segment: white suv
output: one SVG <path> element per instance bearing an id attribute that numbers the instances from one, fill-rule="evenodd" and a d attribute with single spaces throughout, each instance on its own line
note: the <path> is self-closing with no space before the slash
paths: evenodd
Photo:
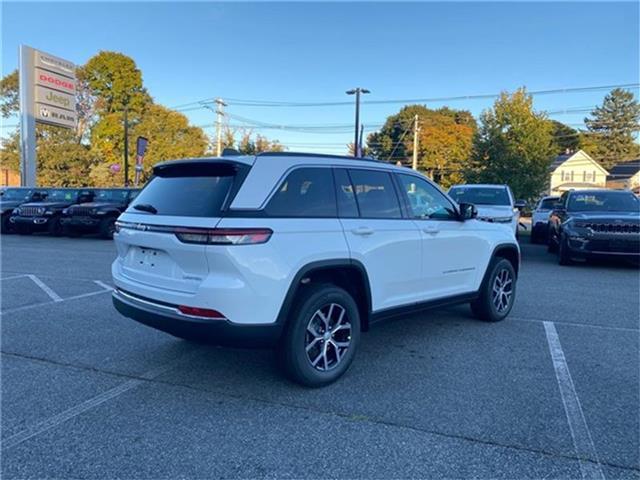
<path id="1" fill-rule="evenodd" d="M 463 185 L 456 185 L 450 188 L 449 195 L 458 202 L 472 203 L 478 207 L 478 219 L 489 222 L 502 224 L 510 227 L 517 239 L 520 219 L 520 209 L 525 207 L 526 203 L 522 200 L 516 201 L 512 191 L 508 185 L 481 184 L 467 184 Z"/>
<path id="2" fill-rule="evenodd" d="M 336 380 L 347 370 L 355 355 L 362 333 L 378 320 L 430 307 L 469 302 L 475 315 L 487 321 L 500 321 L 508 315 L 514 302 L 520 253 L 512 232 L 499 226 L 475 220 L 475 206 L 468 204 L 457 205 L 433 183 L 412 170 L 370 160 L 312 154 L 272 153 L 251 156 L 226 155 L 221 158 L 182 160 L 157 164 L 152 179 L 118 220 L 115 238 L 118 255 L 112 266 L 115 306 L 123 315 L 181 338 L 238 346 L 276 346 L 289 377 L 308 386 L 321 386 Z"/>

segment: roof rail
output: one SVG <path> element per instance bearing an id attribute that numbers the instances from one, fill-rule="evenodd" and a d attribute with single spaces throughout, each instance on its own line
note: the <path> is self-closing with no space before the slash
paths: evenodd
<path id="1" fill-rule="evenodd" d="M 279 156 L 298 157 L 302 157 L 333 158 L 353 160 L 380 162 L 380 160 L 377 160 L 371 157 L 356 157 L 344 155 L 324 154 L 317 153 L 299 152 L 263 152 L 257 154 L 256 157 L 267 157 L 271 156 L 274 157 Z"/>

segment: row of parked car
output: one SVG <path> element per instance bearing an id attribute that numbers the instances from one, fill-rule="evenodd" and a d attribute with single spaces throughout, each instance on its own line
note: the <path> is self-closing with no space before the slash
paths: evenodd
<path id="1" fill-rule="evenodd" d="M 564 192 L 560 197 L 554 196 L 545 197 L 541 199 L 532 214 L 531 242 L 547 244 L 548 251 L 557 255 L 559 264 L 569 265 L 575 261 L 601 257 L 614 257 L 628 259 L 637 264 L 640 260 L 640 199 L 630 191 L 595 189 L 591 190 L 576 190 Z"/>
<path id="2" fill-rule="evenodd" d="M 111 239 L 115 231 L 115 221 L 140 191 L 139 189 L 119 188 L 103 188 L 99 189 L 83 188 L 7 188 L 0 192 L 0 201 L 1 219 L 0 230 L 3 234 L 14 233 L 26 235 L 36 232 L 47 232 L 53 236 L 67 235 L 72 236 L 93 233 L 98 233 L 102 238 Z"/>

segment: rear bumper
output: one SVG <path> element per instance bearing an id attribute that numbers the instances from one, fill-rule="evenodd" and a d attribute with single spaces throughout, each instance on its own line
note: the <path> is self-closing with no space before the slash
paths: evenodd
<path id="1" fill-rule="evenodd" d="M 119 313 L 138 322 L 178 337 L 218 345 L 238 347 L 264 348 L 275 346 L 280 338 L 283 328 L 280 323 L 266 324 L 242 325 L 225 320 L 212 319 L 193 317 L 181 314 L 174 305 L 157 303 L 149 299 L 144 299 L 120 290 L 116 289 L 112 296 L 113 304 Z"/>

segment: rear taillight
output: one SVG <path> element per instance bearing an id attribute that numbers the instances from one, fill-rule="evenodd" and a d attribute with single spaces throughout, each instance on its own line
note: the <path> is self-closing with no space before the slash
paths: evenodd
<path id="1" fill-rule="evenodd" d="M 190 306 L 180 305 L 177 309 L 182 313 L 186 315 L 206 318 L 217 319 L 227 319 L 224 315 L 216 310 Z"/>
<path id="2" fill-rule="evenodd" d="M 182 228 L 177 228 L 174 233 L 180 241 L 185 243 L 217 245 L 238 245 L 259 244 L 267 242 L 270 238 L 273 232 L 270 228 L 240 228 L 218 229 Z"/>

